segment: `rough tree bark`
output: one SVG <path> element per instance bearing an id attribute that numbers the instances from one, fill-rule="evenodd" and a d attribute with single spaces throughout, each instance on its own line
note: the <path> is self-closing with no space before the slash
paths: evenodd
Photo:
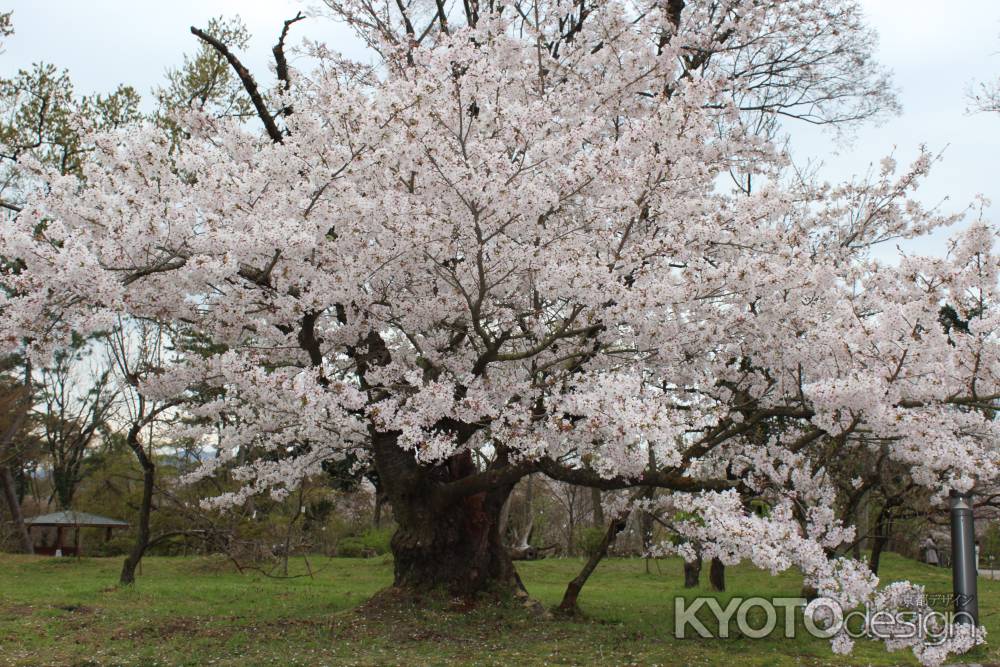
<path id="1" fill-rule="evenodd" d="M 700 574 L 703 562 L 701 556 L 690 562 L 684 561 L 684 588 L 694 588 L 698 586 L 700 582 Z"/>
<path id="2" fill-rule="evenodd" d="M 725 565 L 717 558 L 712 558 L 710 566 L 709 577 L 711 588 L 716 591 L 725 592 Z"/>
<path id="3" fill-rule="evenodd" d="M 396 446 L 396 433 L 371 432 L 377 467 L 392 506 L 398 527 L 390 542 L 394 558 L 394 587 L 413 592 L 441 590 L 453 595 L 470 596 L 480 593 L 513 594 L 519 587 L 519 580 L 500 533 L 501 512 L 514 483 L 502 484 L 490 490 L 454 499 L 442 499 L 434 490 L 441 483 L 460 479 L 477 472 L 469 452 L 457 455 L 442 465 L 426 468 L 419 466 L 411 454 Z"/>

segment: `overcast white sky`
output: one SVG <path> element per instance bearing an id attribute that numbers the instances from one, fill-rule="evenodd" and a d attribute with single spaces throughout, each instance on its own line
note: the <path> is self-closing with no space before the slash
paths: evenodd
<path id="1" fill-rule="evenodd" d="M 944 201 L 944 210 L 960 210 L 980 192 L 996 202 L 989 216 L 995 221 L 1000 210 L 1000 115 L 966 115 L 965 93 L 972 82 L 993 79 L 1000 71 L 1000 0 L 862 0 L 871 22 L 880 34 L 880 60 L 894 71 L 904 113 L 879 127 L 865 127 L 848 148 L 838 147 L 820 131 L 802 126 L 790 127 L 796 160 L 813 159 L 826 164 L 820 174 L 835 181 L 862 172 L 885 155 L 894 151 L 901 164 L 914 157 L 921 142 L 935 152 L 944 151 L 944 161 L 936 167 L 920 197 L 927 205 Z M 180 62 L 180 55 L 197 47 L 188 27 L 205 25 L 211 16 L 240 14 L 254 36 L 244 60 L 253 72 L 268 72 L 271 50 L 282 21 L 314 3 L 289 0 L 10 0 L 2 4 L 14 10 L 15 35 L 7 40 L 6 53 L 0 56 L 0 75 L 7 75 L 40 59 L 68 68 L 79 93 L 106 91 L 123 82 L 135 86 L 145 97 L 161 80 L 165 69 Z M 304 36 L 320 40 L 349 55 L 364 58 L 364 51 L 346 29 L 326 19 L 315 19 L 296 25 L 291 43 Z M 942 235 L 918 248 L 924 252 L 940 252 Z"/>

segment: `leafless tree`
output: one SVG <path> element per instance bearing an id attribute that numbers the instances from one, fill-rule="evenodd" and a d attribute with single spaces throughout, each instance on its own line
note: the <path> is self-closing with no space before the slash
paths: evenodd
<path id="1" fill-rule="evenodd" d="M 42 369 L 39 375 L 39 405 L 37 411 L 47 455 L 50 459 L 53 487 L 53 496 L 60 508 L 69 509 L 79 483 L 85 456 L 99 434 L 110 430 L 109 422 L 116 408 L 118 395 L 110 381 L 110 368 L 102 366 L 103 359 L 98 358 L 93 345 L 84 345 L 68 353 L 57 356 L 52 366 Z"/>

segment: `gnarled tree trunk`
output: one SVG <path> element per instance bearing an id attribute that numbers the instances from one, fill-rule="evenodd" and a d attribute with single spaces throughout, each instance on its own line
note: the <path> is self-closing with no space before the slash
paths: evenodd
<path id="1" fill-rule="evenodd" d="M 394 507 L 406 509 L 396 511 L 398 528 L 391 541 L 395 564 L 394 586 L 414 590 L 443 589 L 454 595 L 471 595 L 482 592 L 511 593 L 517 588 L 517 574 L 499 533 L 499 512 L 502 501 L 500 493 L 476 494 L 442 511 L 437 511 L 427 503 L 422 503 L 419 495 L 414 495 L 411 503 L 393 502 Z"/>
<path id="2" fill-rule="evenodd" d="M 390 542 L 395 562 L 394 587 L 414 592 L 441 590 L 453 595 L 470 596 L 480 593 L 511 595 L 519 588 L 520 583 L 500 531 L 502 511 L 513 485 L 502 485 L 491 490 L 444 502 L 435 493 L 435 486 L 460 479 L 477 471 L 468 452 L 456 455 L 443 464 L 431 468 L 418 465 L 411 454 L 396 447 L 396 434 L 371 431 L 379 474 L 393 508 L 398 528 Z"/>

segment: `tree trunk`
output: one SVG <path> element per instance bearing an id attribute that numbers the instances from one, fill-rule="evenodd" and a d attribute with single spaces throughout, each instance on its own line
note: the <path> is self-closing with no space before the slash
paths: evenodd
<path id="1" fill-rule="evenodd" d="M 523 552 L 529 549 L 534 527 L 533 496 L 533 489 L 534 479 L 533 475 L 528 475 L 524 485 L 525 489 L 524 501 L 521 513 L 522 517 L 521 525 L 522 531 L 520 537 L 513 535 L 516 539 L 512 546 L 515 551 Z M 506 539 L 508 528 L 510 497 L 505 504 L 506 509 L 502 510 L 499 521 L 499 530 L 502 537 Z"/>
<path id="2" fill-rule="evenodd" d="M 873 574 L 878 574 L 880 563 L 880 557 L 888 541 L 888 525 L 884 510 L 879 514 L 874 527 L 875 533 L 872 546 L 869 563 L 869 567 Z"/>
<path id="3" fill-rule="evenodd" d="M 378 432 L 370 429 L 378 471 L 393 509 L 398 528 L 390 542 L 394 558 L 394 587 L 412 592 L 445 591 L 452 595 L 469 597 L 483 592 L 500 596 L 511 595 L 519 589 L 520 583 L 499 529 L 503 506 L 514 484 L 501 485 L 489 491 L 466 496 L 452 502 L 442 503 L 434 492 L 436 484 L 457 480 L 474 473 L 476 469 L 469 451 L 456 455 L 443 464 L 432 467 L 418 465 L 411 454 L 396 445 L 397 434 Z"/>
<path id="4" fill-rule="evenodd" d="M 0 486 L 2 486 L 8 507 L 12 516 L 12 520 L 14 524 L 21 542 L 21 547 L 24 552 L 28 554 L 34 553 L 32 540 L 27 525 L 25 524 L 19 501 L 16 494 L 14 478 L 8 465 L 0 466 Z"/>
<path id="5" fill-rule="evenodd" d="M 500 513 L 504 499 L 501 491 L 470 496 L 449 507 L 437 512 L 426 499 L 412 493 L 410 502 L 393 502 L 399 527 L 390 542 L 395 562 L 394 587 L 419 591 L 441 589 L 455 595 L 467 596 L 482 592 L 513 593 L 517 585 L 517 574 L 499 533 Z"/>
<path id="6" fill-rule="evenodd" d="M 603 528 L 606 524 L 603 508 L 601 500 L 602 496 L 601 489 L 594 487 L 590 489 L 592 510 L 592 524 L 594 528 Z"/>
<path id="7" fill-rule="evenodd" d="M 654 543 L 653 539 L 654 535 L 654 521 L 651 513 L 643 511 L 639 517 L 642 546 L 644 555 L 648 554 L 652 549 Z"/>
<path id="8" fill-rule="evenodd" d="M 155 471 L 155 465 L 138 441 L 139 429 L 133 427 L 129 434 L 128 441 L 143 469 L 143 493 L 140 508 L 136 538 L 131 551 L 124 561 L 119 581 L 120 585 L 130 585 L 134 583 L 136 570 L 139 565 L 150 540 L 150 519 L 154 489 Z"/>
<path id="9" fill-rule="evenodd" d="M 624 530 L 627 524 L 628 514 L 626 511 L 609 524 L 602 540 L 598 547 L 591 555 L 581 571 L 568 585 L 558 609 L 563 613 L 572 614 L 578 613 L 578 597 L 584 585 L 599 563 L 606 555 L 610 546 L 615 540 L 619 533 Z"/>
<path id="10" fill-rule="evenodd" d="M 639 516 L 639 524 L 643 554 L 645 561 L 645 570 L 646 574 L 650 574 L 649 557 L 653 546 L 654 524 L 654 517 L 650 512 L 642 511 Z M 657 470 L 655 452 L 653 448 L 649 447 L 647 452 L 648 456 L 649 469 L 651 472 Z M 655 497 L 656 493 L 655 487 L 647 487 L 642 492 L 642 497 L 648 501 L 652 501 Z"/>
<path id="11" fill-rule="evenodd" d="M 700 556 L 695 560 L 690 562 L 684 561 L 684 588 L 694 588 L 699 586 L 700 580 L 700 573 L 703 562 Z"/>
<path id="12" fill-rule="evenodd" d="M 714 558 L 711 560 L 709 577 L 711 588 L 716 591 L 725 592 L 725 566 L 718 558 Z"/>
<path id="13" fill-rule="evenodd" d="M 566 555 L 571 556 L 575 555 L 577 551 L 576 546 L 576 522 L 575 505 L 576 495 L 575 490 L 570 487 L 572 492 L 567 495 L 567 522 L 566 545 Z"/>

